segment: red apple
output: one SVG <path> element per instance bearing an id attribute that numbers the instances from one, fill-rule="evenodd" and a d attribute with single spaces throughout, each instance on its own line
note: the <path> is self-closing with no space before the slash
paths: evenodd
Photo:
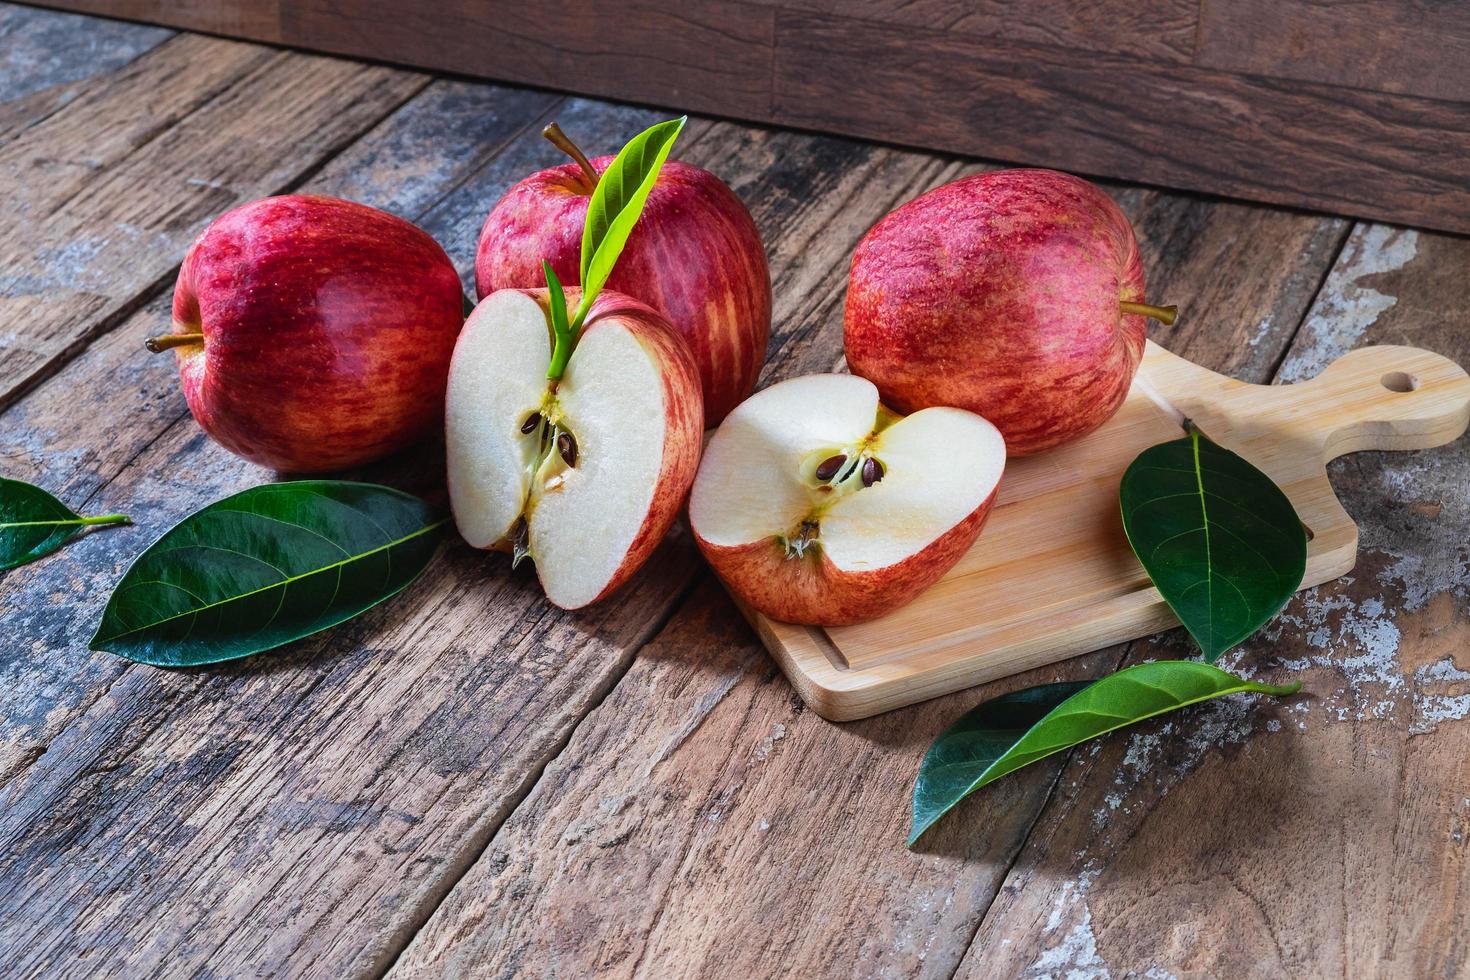
<path id="1" fill-rule="evenodd" d="M 710 171 L 673 160 L 666 162 L 606 288 L 637 298 L 665 316 L 687 340 L 700 376 L 707 425 L 715 425 L 753 389 L 763 363 L 771 324 L 771 287 L 765 253 L 754 221 L 738 197 Z M 476 262 L 477 290 L 482 298 L 501 288 L 544 286 L 543 260 L 549 261 L 562 283 L 579 284 L 581 242 L 587 206 L 598 176 L 615 158 L 608 156 L 543 170 L 514 185 L 490 211 L 480 236 Z M 581 153 L 550 127 L 548 135 L 578 158 Z"/>
<path id="2" fill-rule="evenodd" d="M 905 413 L 936 405 L 960 406 L 982 415 L 1001 430 L 1011 455 L 1033 454 L 1098 428 L 1120 408 L 1141 359 L 1145 341 L 1145 315 L 1173 322 L 1174 309 L 1145 305 L 1143 272 L 1132 227 L 1117 205 L 1094 184 L 1067 174 L 1042 169 L 1014 169 L 969 176 L 931 191 L 891 212 L 870 230 L 854 253 L 845 310 L 845 351 L 850 370 L 875 382 L 885 403 Z"/>
<path id="3" fill-rule="evenodd" d="M 564 374 L 553 383 L 546 376 L 552 352 L 547 290 L 505 290 L 490 294 L 470 315 L 456 349 L 449 377 L 446 423 L 448 485 L 456 524 L 469 545 L 531 558 L 549 600 L 562 608 L 577 609 L 611 594 L 648 559 L 675 519 L 688 493 L 700 456 L 703 427 L 699 379 L 685 342 L 659 314 L 634 299 L 605 290 L 597 296 L 582 327 Z M 579 290 L 567 290 L 568 307 L 576 307 Z"/>
<path id="4" fill-rule="evenodd" d="M 852 375 L 814 375 L 787 380 L 758 392 L 731 413 L 711 438 L 690 495 L 689 518 L 697 543 L 717 574 L 737 597 L 774 619 L 802 624 L 843 625 L 874 619 L 907 603 L 949 571 L 973 544 L 990 511 L 1007 454 L 1000 432 L 983 418 L 961 409 L 937 407 L 901 418 L 882 407 L 874 384 Z"/>
<path id="5" fill-rule="evenodd" d="M 441 425 L 448 365 L 463 318 L 463 295 L 457 273 L 442 248 L 428 234 L 407 221 L 368 206 L 329 197 L 289 195 L 247 203 L 218 217 L 194 242 L 182 263 L 173 298 L 173 333 L 149 341 L 151 349 L 174 348 L 186 401 L 202 429 L 227 448 L 254 463 L 287 472 L 319 472 L 359 465 L 405 447 Z"/>

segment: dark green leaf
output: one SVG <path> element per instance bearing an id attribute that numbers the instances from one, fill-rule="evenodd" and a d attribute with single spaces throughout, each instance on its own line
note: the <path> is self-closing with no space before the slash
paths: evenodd
<path id="1" fill-rule="evenodd" d="M 687 121 L 687 116 L 654 125 L 630 140 L 599 179 L 588 206 L 582 242 L 580 272 L 582 296 L 572 323 L 573 329 L 579 326 L 596 295 L 606 283 L 637 221 L 675 139 Z"/>
<path id="2" fill-rule="evenodd" d="M 0 478 L 0 570 L 14 568 L 42 557 L 60 548 L 87 527 L 128 523 L 129 519 L 122 515 L 83 517 L 75 513 L 46 491 L 22 481 Z"/>
<path id="3" fill-rule="evenodd" d="M 1146 449 L 1130 466 L 1121 480 L 1120 494 L 1123 522 L 1130 544 L 1157 589 L 1199 645 L 1209 663 L 1249 636 L 1281 609 L 1301 583 L 1306 567 L 1306 531 L 1288 498 L 1266 475 L 1240 457 L 1192 431 L 1188 437 Z"/>
<path id="4" fill-rule="evenodd" d="M 211 504 L 180 522 L 137 558 L 113 593 L 90 647 L 161 666 L 185 666 L 217 662 L 268 650 L 345 621 L 401 591 L 424 569 L 435 551 L 438 529 L 448 522 L 422 500 L 384 486 L 337 481 L 303 481 L 258 486 Z"/>
<path id="5" fill-rule="evenodd" d="M 1249 692 L 1282 695 L 1294 693 L 1300 685 L 1270 686 L 1242 679 L 1197 661 L 1163 661 L 1132 666 L 1092 682 L 1054 684 L 1026 689 L 981 703 L 939 736 L 924 757 L 914 788 L 910 846 L 945 813 L 977 789 L 1026 765 L 1084 741 L 1171 710 L 1227 694 Z"/>

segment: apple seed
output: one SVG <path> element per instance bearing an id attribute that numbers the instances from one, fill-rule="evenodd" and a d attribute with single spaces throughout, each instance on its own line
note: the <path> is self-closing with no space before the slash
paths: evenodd
<path id="1" fill-rule="evenodd" d="M 568 432 L 562 432 L 557 438 L 557 448 L 566 465 L 575 468 L 577 459 L 577 447 L 574 437 Z"/>
<path id="2" fill-rule="evenodd" d="M 520 427 L 521 434 L 531 434 L 542 421 L 542 415 L 538 412 L 532 412 L 525 420 Z"/>
<path id="3" fill-rule="evenodd" d="M 885 474 L 885 468 L 881 462 L 874 457 L 868 457 L 862 464 L 862 482 L 864 487 L 869 487 L 882 480 Z"/>
<path id="4" fill-rule="evenodd" d="M 815 478 L 824 483 L 833 479 L 841 469 L 847 460 L 846 454 L 837 454 L 822 461 L 815 470 Z"/>

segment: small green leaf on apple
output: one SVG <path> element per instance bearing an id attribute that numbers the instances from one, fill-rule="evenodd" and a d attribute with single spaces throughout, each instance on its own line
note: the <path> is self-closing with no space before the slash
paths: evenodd
<path id="1" fill-rule="evenodd" d="M 89 527 L 128 524 L 131 519 L 121 514 L 85 517 L 74 512 L 45 490 L 22 481 L 0 478 L 0 570 L 11 569 L 36 560 L 57 550 Z"/>
<path id="2" fill-rule="evenodd" d="M 1187 437 L 1147 448 L 1125 471 L 1119 488 L 1123 522 L 1131 546 L 1156 588 L 1200 647 L 1207 662 L 1213 662 L 1226 650 L 1250 636 L 1283 607 L 1304 579 L 1307 544 L 1306 529 L 1286 495 L 1270 478 L 1237 454 L 1216 445 L 1192 427 Z"/>
<path id="3" fill-rule="evenodd" d="M 944 731 L 925 754 L 914 788 L 910 846 L 961 800 L 1004 775 L 1077 744 L 1152 717 L 1213 698 L 1236 693 L 1258 693 L 1284 697 L 1298 691 L 1300 684 L 1269 685 L 1243 679 L 1197 661 L 1161 661 L 1131 666 L 1097 680 L 1043 685 L 1016 691 L 981 703 Z"/>
<path id="4" fill-rule="evenodd" d="M 268 650 L 343 622 L 398 593 L 417 577 L 435 553 L 439 529 L 449 521 L 420 499 L 385 486 L 337 481 L 303 481 L 257 486 L 209 505 L 182 520 L 136 559 L 111 595 L 90 647 L 157 666 L 191 666 L 229 660 Z"/>
<path id="5" fill-rule="evenodd" d="M 580 277 L 581 295 L 575 312 L 567 320 L 564 297 L 560 303 L 562 323 L 557 324 L 555 306 L 552 312 L 555 344 L 547 375 L 550 380 L 559 380 L 566 368 L 578 332 L 598 294 L 606 283 L 640 215 L 675 140 L 687 121 L 687 116 L 656 124 L 636 136 L 626 144 L 597 181 L 588 205 L 582 239 Z M 555 295 L 561 291 L 548 262 L 544 264 L 548 287 Z"/>
<path id="6" fill-rule="evenodd" d="M 564 290 L 549 261 L 543 261 L 543 269 L 549 297 L 549 318 L 553 334 L 553 349 L 552 358 L 548 371 L 548 379 L 557 380 L 564 374 L 574 343 L 573 329 L 569 320 Z"/>

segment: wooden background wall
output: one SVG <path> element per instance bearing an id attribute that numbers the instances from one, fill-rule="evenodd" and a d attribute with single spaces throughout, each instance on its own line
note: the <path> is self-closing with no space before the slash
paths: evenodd
<path id="1" fill-rule="evenodd" d="M 1470 232 L 1470 3 L 1447 0 L 676 0 L 563 0 L 539 5 L 507 0 L 57 0 L 46 5 L 636 102 L 837 133 L 1464 233 Z"/>

